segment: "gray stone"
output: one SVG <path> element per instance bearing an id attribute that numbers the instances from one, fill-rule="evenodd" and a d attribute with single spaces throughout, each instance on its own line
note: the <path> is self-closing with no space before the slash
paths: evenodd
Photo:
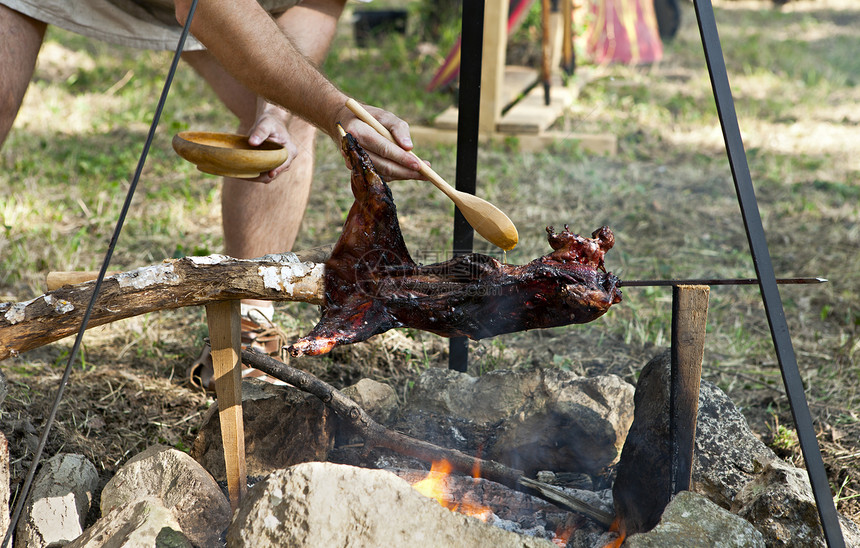
<path id="1" fill-rule="evenodd" d="M 254 486 L 242 502 L 227 533 L 227 547 L 302 547 L 341 546 L 348 547 L 393 546 L 418 546 L 422 548 L 535 547 L 554 547 L 551 542 L 504 531 L 470 517 L 447 510 L 434 501 L 421 495 L 401 479 L 389 472 L 327 463 L 304 463 L 276 472 Z"/>
<path id="2" fill-rule="evenodd" d="M 417 409 L 428 412 L 470 420 L 479 424 L 488 424 L 511 416 L 522 406 L 525 399 L 536 392 L 540 383 L 540 378 L 536 371 L 527 373 L 504 370 L 497 370 L 478 377 L 474 377 L 448 369 L 430 368 L 423 372 L 415 384 L 407 402 L 407 409 Z M 489 395 L 493 397 L 479 397 Z"/>
<path id="3" fill-rule="evenodd" d="M 747 519 L 761 532 L 767 546 L 824 546 L 817 511 L 805 471 L 786 464 L 761 442 L 750 429 L 744 417 L 723 391 L 711 383 L 703 380 L 700 388 L 693 472 L 693 489 L 718 505 Z M 668 352 L 658 356 L 644 368 L 640 380 L 649 374 L 655 377 L 654 390 L 641 396 L 652 403 L 667 398 L 670 356 Z M 839 516 L 847 546 L 860 546 L 860 531 L 854 523 Z M 659 450 L 651 452 L 652 460 L 630 470 L 633 476 L 644 468 L 652 472 L 665 467 Z M 650 421 L 665 434 L 667 425 L 660 421 L 658 412 Z M 656 485 L 662 481 L 663 470 L 649 480 Z M 642 490 L 648 496 L 658 489 L 654 485 Z M 638 500 L 640 512 L 652 504 Z M 620 465 L 616 484 L 625 477 Z M 651 440 L 652 447 L 665 442 L 664 438 L 662 442 Z M 637 385 L 637 406 L 640 397 Z"/>
<path id="4" fill-rule="evenodd" d="M 629 535 L 649 531 L 657 524 L 672 495 L 671 476 L 671 447 L 669 421 L 670 393 L 670 370 L 667 354 L 654 357 L 642 370 L 635 389 L 635 417 L 624 445 L 613 487 L 614 507 L 619 520 L 620 529 Z"/>
<path id="5" fill-rule="evenodd" d="M 1 369 L 0 372 L 0 405 L 1 407 L 5 399 L 8 394 L 8 382 L 7 378 L 5 374 Z"/>
<path id="6" fill-rule="evenodd" d="M 469 453 L 474 453 L 478 447 L 486 448 L 494 437 L 497 430 L 497 425 L 490 424 L 486 425 L 478 424 L 473 421 L 450 415 L 442 415 L 413 408 L 398 414 L 396 422 L 390 427 L 413 437 L 441 446 L 459 450 Z"/>
<path id="7" fill-rule="evenodd" d="M 145 498 L 152 498 L 173 514 L 183 534 L 196 546 L 206 547 L 215 546 L 219 538 L 228 525 L 231 517 L 230 505 L 217 483 L 196 461 L 186 454 L 171 448 L 154 446 L 129 460 L 106 485 L 101 496 L 102 516 Z"/>
<path id="8" fill-rule="evenodd" d="M 777 458 L 776 454 L 762 443 L 750 429 L 744 417 L 724 392 L 710 382 L 702 381 L 700 389 L 693 471 L 693 490 L 703 494 L 724 508 L 730 508 L 733 500 L 740 489 L 764 470 L 767 464 Z"/>
<path id="9" fill-rule="evenodd" d="M 845 543 L 848 548 L 860 548 L 860 526 L 853 521 L 840 514 L 839 513 L 838 518 Z"/>
<path id="10" fill-rule="evenodd" d="M 380 423 L 386 423 L 397 409 L 397 399 L 395 391 L 391 386 L 369 379 L 363 379 L 354 385 L 344 388 L 341 392 L 356 403 L 376 421 Z"/>
<path id="11" fill-rule="evenodd" d="M 853 521 L 840 514 L 839 513 L 838 518 L 845 543 L 848 548 L 860 548 L 860 526 Z"/>
<path id="12" fill-rule="evenodd" d="M 581 472 L 595 475 L 618 460 L 626 436 L 633 419 L 633 386 L 616 376 L 611 375 L 588 378 L 557 370 L 548 370 L 540 374 L 541 382 L 534 394 L 526 399 L 520 410 L 503 422 L 495 442 L 487 448 L 487 457 L 507 463 L 528 473 L 541 469 Z"/>
<path id="13" fill-rule="evenodd" d="M 681 546 L 688 548 L 764 548 L 765 544 L 763 536 L 749 522 L 721 508 L 704 497 L 695 493 L 685 491 L 678 494 L 667 506 L 659 523 L 649 532 L 630 536 L 624 544 L 625 548 L 674 548 Z"/>
<path id="14" fill-rule="evenodd" d="M 542 470 L 554 470 L 595 474 L 617 461 L 625 436 L 633 418 L 633 387 L 617 376 L 611 375 L 589 378 L 558 370 L 511 371 L 497 370 L 476 378 L 446 369 L 432 368 L 424 372 L 415 385 L 406 407 L 406 412 L 428 411 L 443 417 L 458 417 L 482 426 L 498 424 L 495 436 L 483 445 L 486 457 L 523 470 L 530 474 Z"/>
<path id="15" fill-rule="evenodd" d="M 319 399 L 290 386 L 277 386 L 257 380 L 244 380 L 242 384 L 243 414 L 247 472 L 249 476 L 265 476 L 275 470 L 287 467 L 300 462 L 326 460 L 327 453 L 333 444 L 336 422 L 333 415 Z M 217 404 L 210 407 L 192 447 L 191 455 L 218 481 L 226 480 L 223 448 Z"/>
<path id="16" fill-rule="evenodd" d="M 745 485 L 736 496 L 731 510 L 754 524 L 764 536 L 769 548 L 776 547 L 809 548 L 826 546 L 815 501 L 806 471 L 792 466 L 780 460 L 774 460 L 769 462 L 762 474 Z M 847 546 L 857 546 L 860 539 L 860 531 L 854 523 L 840 516 L 843 533 Z"/>
<path id="17" fill-rule="evenodd" d="M 159 501 L 150 498 L 143 499 L 115 509 L 100 519 L 77 539 L 65 547 L 68 548 L 192 548 L 193 544 L 182 532 L 180 526 L 172 512 L 162 506 Z"/>
<path id="18" fill-rule="evenodd" d="M 58 454 L 46 461 L 33 482 L 29 499 L 25 506 L 16 530 L 15 547 L 38 548 L 53 546 L 61 546 L 80 536 L 83 531 L 83 526 L 92 501 L 93 492 L 98 483 L 98 475 L 94 465 L 81 454 Z"/>
<path id="19" fill-rule="evenodd" d="M 724 508 L 730 508 L 733 500 L 740 489 L 764 470 L 765 465 L 778 457 L 754 435 L 744 417 L 725 393 L 713 384 L 703 380 L 700 385 L 699 404 L 696 428 L 695 449 L 693 459 L 693 491 L 700 493 Z M 660 378 L 654 384 L 655 390 L 647 399 L 668 398 L 669 373 L 671 364 L 670 353 L 666 351 L 655 357 L 642 371 L 651 370 Z M 668 416 L 661 428 L 668 429 Z"/>

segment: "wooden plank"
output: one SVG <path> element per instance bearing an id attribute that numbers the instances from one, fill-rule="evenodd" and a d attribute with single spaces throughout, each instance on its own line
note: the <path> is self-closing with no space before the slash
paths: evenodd
<path id="1" fill-rule="evenodd" d="M 497 133 L 495 137 L 509 143 L 514 136 L 520 152 L 539 152 L 552 145 L 563 143 L 575 143 L 584 153 L 601 156 L 614 156 L 618 150 L 618 143 L 617 136 L 607 133 L 598 133 L 568 132 L 557 130 L 552 130 L 534 134 L 505 134 Z"/>
<path id="2" fill-rule="evenodd" d="M 522 96 L 529 87 L 536 82 L 539 73 L 535 68 L 522 66 L 510 65 L 505 67 L 503 91 L 501 99 L 505 108 L 513 103 Z"/>
<path id="3" fill-rule="evenodd" d="M 695 443 L 695 435 L 709 296 L 709 286 L 701 285 L 684 285 L 673 287 L 673 301 L 671 361 L 670 412 L 670 432 L 672 443 L 672 476 L 673 494 L 690 489 L 692 478 L 692 462 Z"/>
<path id="4" fill-rule="evenodd" d="M 491 132 L 481 131 L 488 134 L 497 132 L 535 134 L 547 129 L 574 102 L 585 85 L 606 73 L 604 69 L 594 69 L 590 70 L 581 68 L 564 85 L 559 74 L 553 75 L 551 91 L 551 105 L 546 107 L 541 86 L 537 86 L 528 93 L 523 92 L 538 79 L 538 71 L 529 67 L 509 66 L 506 70 L 503 96 L 506 108 L 520 96 L 520 103 L 514 104 L 501 120 L 499 126 L 504 124 L 505 128 L 497 127 Z M 458 112 L 457 107 L 450 107 L 435 118 L 433 126 L 442 129 L 457 130 Z M 532 119 L 535 111 L 539 111 L 540 123 Z M 548 124 L 545 122 L 556 115 Z M 541 108 L 551 109 L 546 111 Z"/>
<path id="5" fill-rule="evenodd" d="M 433 121 L 434 127 L 445 130 L 452 130 L 456 132 L 458 124 L 458 120 L 459 112 L 458 108 L 454 106 L 451 106 L 435 117 L 434 122 Z"/>
<path id="6" fill-rule="evenodd" d="M 504 80 L 499 101 L 505 108 L 524 94 L 525 90 L 535 82 L 538 76 L 538 70 L 529 67 L 519 66 L 506 66 L 504 74 Z M 455 106 L 451 106 L 435 117 L 433 124 L 435 128 L 456 130 L 458 122 L 458 108 Z"/>
<path id="7" fill-rule="evenodd" d="M 523 99 L 518 102 L 502 117 L 495 129 L 501 133 L 515 133 L 536 134 L 546 130 L 557 120 L 572 103 L 575 95 L 572 91 L 562 85 L 560 78 L 554 76 L 550 90 L 550 104 L 546 106 L 543 86 L 538 86 L 532 89 Z"/>
<path id="8" fill-rule="evenodd" d="M 229 496 L 232 510 L 236 510 L 247 489 L 247 479 L 242 412 L 241 379 L 241 349 L 239 300 L 232 300 L 207 304 L 206 308 L 217 398 L 220 424 L 223 443 Z"/>
<path id="9" fill-rule="evenodd" d="M 519 151 L 526 152 L 539 152 L 554 144 L 565 142 L 574 142 L 585 152 L 589 154 L 611 156 L 617 154 L 617 136 L 610 134 L 591 134 L 574 132 L 548 131 L 538 134 L 507 134 L 495 133 L 481 136 L 481 142 L 504 142 L 508 144 L 516 144 Z M 442 145 L 449 146 L 455 145 L 457 141 L 457 130 L 423 126 L 410 126 L 410 132 L 417 149 L 424 149 L 430 146 Z"/>

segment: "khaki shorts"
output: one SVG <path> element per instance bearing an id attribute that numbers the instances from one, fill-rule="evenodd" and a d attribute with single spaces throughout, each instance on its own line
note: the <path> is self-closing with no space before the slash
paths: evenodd
<path id="1" fill-rule="evenodd" d="M 157 50 L 175 50 L 182 30 L 175 18 L 173 2 L 169 0 L 0 0 L 0 4 L 38 20 L 86 36 L 128 47 Z M 259 2 L 268 13 L 279 14 L 302 0 L 260 0 Z M 184 47 L 184 51 L 201 50 L 205 47 L 190 35 Z"/>

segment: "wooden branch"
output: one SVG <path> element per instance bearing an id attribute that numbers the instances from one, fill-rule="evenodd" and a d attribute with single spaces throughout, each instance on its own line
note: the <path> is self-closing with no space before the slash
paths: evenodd
<path id="1" fill-rule="evenodd" d="M 480 470 L 481 477 L 521 491 L 527 488 L 529 492 L 555 504 L 561 504 L 574 511 L 580 512 L 605 525 L 611 523 L 613 516 L 583 500 L 579 500 L 571 493 L 556 494 L 559 490 L 546 484 L 525 478 L 521 470 L 514 469 L 498 462 L 481 459 L 456 450 L 442 447 L 417 439 L 387 428 L 374 421 L 359 405 L 327 383 L 308 373 L 285 364 L 274 358 L 254 350 L 244 349 L 242 353 L 242 362 L 269 375 L 317 397 L 337 415 L 365 439 L 365 450 L 377 447 L 384 448 L 428 462 L 447 460 L 454 470 L 471 476 L 476 468 Z"/>
<path id="2" fill-rule="evenodd" d="M 546 499 L 562 505 L 572 510 L 586 515 L 605 526 L 608 527 L 612 524 L 615 518 L 614 513 L 608 513 L 585 502 L 576 497 L 572 494 L 564 491 L 552 485 L 525 477 L 521 477 L 519 481 L 523 485 L 536 490 Z"/>
<path id="3" fill-rule="evenodd" d="M 290 384 L 319 398 L 341 419 L 345 421 L 365 438 L 365 448 L 381 447 L 429 462 L 445 459 L 451 463 L 453 469 L 471 475 L 477 464 L 480 469 L 482 477 L 515 488 L 523 472 L 493 461 L 483 460 L 453 449 L 443 448 L 427 442 L 415 439 L 387 428 L 374 421 L 360 406 L 330 385 L 308 373 L 285 364 L 269 356 L 253 350 L 246 350 L 242 352 L 243 363 Z"/>
<path id="4" fill-rule="evenodd" d="M 218 301 L 248 298 L 281 301 L 295 301 L 322 304 L 324 290 L 323 263 L 331 247 L 323 247 L 304 252 L 269 255 L 256 259 L 246 260 L 217 255 L 177 259 L 110 276 L 104 280 L 88 326 L 94 327 L 122 319 L 154 311 L 206 304 Z M 0 304 L 0 360 L 63 338 L 77 332 L 92 294 L 94 281 L 53 290 L 26 302 Z"/>

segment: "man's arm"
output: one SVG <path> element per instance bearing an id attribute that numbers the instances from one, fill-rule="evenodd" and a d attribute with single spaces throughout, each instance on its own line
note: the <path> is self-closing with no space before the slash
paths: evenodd
<path id="1" fill-rule="evenodd" d="M 276 24 L 288 38 L 295 48 L 317 67 L 324 62 L 337 29 L 338 22 L 346 0 L 306 0 L 281 14 L 275 18 Z M 281 107 L 270 102 L 258 95 L 256 123 L 248 135 L 250 144 L 257 145 L 268 139 L 285 145 L 290 153 L 287 162 L 257 180 L 266 183 L 290 167 L 292 160 L 298 152 L 290 136 L 286 131 L 291 114 Z"/>
<path id="2" fill-rule="evenodd" d="M 204 1 L 199 3 L 190 30 L 234 77 L 256 93 L 304 118 L 334 138 L 337 134 L 337 123 L 341 123 L 381 164 L 379 168 L 388 175 L 399 178 L 409 172 L 419 179 L 417 159 L 405 151 L 412 148 L 407 124 L 392 114 L 378 109 L 370 110 L 392 133 L 400 146 L 395 146 L 358 119 L 345 106 L 347 96 L 335 87 L 294 44 L 255 0 L 236 0 L 229 2 Z M 331 1 L 311 0 L 311 4 L 305 8 L 315 12 L 314 17 L 328 16 L 324 10 L 332 11 Z M 184 24 L 190 5 L 190 0 L 176 0 L 177 19 Z M 320 51 L 307 51 L 312 59 Z M 324 57 L 327 46 L 321 52 Z"/>

